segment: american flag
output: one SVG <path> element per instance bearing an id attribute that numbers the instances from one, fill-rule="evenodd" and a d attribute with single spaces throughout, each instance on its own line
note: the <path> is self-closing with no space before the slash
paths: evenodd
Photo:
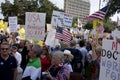
<path id="1" fill-rule="evenodd" d="M 104 20 L 104 18 L 109 7 L 109 5 L 108 5 L 104 7 L 98 11 L 94 13 L 89 16 L 88 16 L 84 19 L 90 20 L 97 19 Z"/>
<path id="2" fill-rule="evenodd" d="M 69 31 L 64 28 L 60 27 L 57 27 L 55 37 L 57 39 L 62 40 L 69 44 L 70 44 L 71 39 L 71 35 L 72 35 Z"/>

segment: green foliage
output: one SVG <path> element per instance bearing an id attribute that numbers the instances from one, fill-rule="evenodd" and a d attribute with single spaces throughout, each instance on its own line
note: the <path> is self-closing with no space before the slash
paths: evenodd
<path id="1" fill-rule="evenodd" d="M 108 18 L 107 20 L 104 20 L 104 25 L 103 25 L 105 30 L 103 31 L 109 33 L 114 30 L 116 26 L 116 22 L 112 21 L 110 21 L 112 20 Z M 92 22 L 87 22 L 83 27 L 84 29 L 88 29 L 89 30 L 93 29 L 93 22 L 91 21 Z"/>
<path id="2" fill-rule="evenodd" d="M 116 22 L 112 21 L 110 20 L 112 19 L 108 19 L 104 21 L 104 25 L 105 31 L 104 32 L 112 33 L 110 32 L 114 30 L 116 26 Z"/>
<path id="3" fill-rule="evenodd" d="M 120 0 L 105 0 L 103 1 L 108 1 L 107 5 L 108 3 L 110 6 L 107 12 L 106 17 L 107 18 L 112 16 L 116 13 L 120 13 Z"/>
<path id="4" fill-rule="evenodd" d="M 53 10 L 64 11 L 62 10 L 61 10 L 48 0 L 23 0 L 17 1 L 19 0 L 14 0 L 14 3 L 13 4 L 6 0 L 4 4 L 3 2 L 1 5 L 1 9 L 4 17 L 5 17 L 4 20 L 7 21 L 8 21 L 8 17 L 11 16 L 17 16 L 18 18 L 18 23 L 21 24 L 25 24 L 25 12 L 37 12 L 46 13 L 46 23 L 50 23 L 51 21 L 52 14 Z"/>
<path id="5" fill-rule="evenodd" d="M 92 20 L 91 22 L 87 22 L 83 27 L 84 29 L 88 29 L 89 30 L 93 29 L 93 25 Z"/>
<path id="6" fill-rule="evenodd" d="M 78 25 L 77 20 L 78 18 L 77 17 L 73 17 L 72 27 L 73 25 L 73 27 L 77 27 L 77 23 Z"/>

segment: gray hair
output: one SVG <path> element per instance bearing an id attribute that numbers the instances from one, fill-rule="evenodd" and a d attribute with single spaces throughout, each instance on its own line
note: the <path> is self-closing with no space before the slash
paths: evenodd
<path id="1" fill-rule="evenodd" d="M 32 45 L 35 47 L 33 47 L 38 57 L 42 52 L 42 49 L 40 45 L 36 44 Z"/>
<path id="2" fill-rule="evenodd" d="M 53 55 L 60 59 L 61 62 L 64 62 L 64 55 L 62 51 L 55 51 L 52 55 L 53 57 Z"/>

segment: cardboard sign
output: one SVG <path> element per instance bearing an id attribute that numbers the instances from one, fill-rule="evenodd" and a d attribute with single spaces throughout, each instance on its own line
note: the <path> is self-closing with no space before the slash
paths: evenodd
<path id="1" fill-rule="evenodd" d="M 46 13 L 40 13 L 30 12 L 26 12 L 26 16 L 25 29 L 26 32 L 25 33 L 26 38 L 29 39 L 40 40 L 44 40 L 45 32 L 45 23 Z"/>
<path id="2" fill-rule="evenodd" d="M 99 80 L 120 80 L 120 43 L 119 43 L 114 40 L 103 40 L 102 51 L 101 60 L 100 69 L 100 73 Z"/>
<path id="3" fill-rule="evenodd" d="M 15 16 L 13 17 L 9 17 L 9 31 L 12 32 L 17 32 L 17 17 Z"/>
<path id="4" fill-rule="evenodd" d="M 47 37 L 45 43 L 46 44 L 52 47 L 54 47 L 59 44 L 59 43 L 58 39 L 55 39 L 55 35 L 56 31 L 55 29 L 52 29 L 48 32 Z"/>
<path id="5" fill-rule="evenodd" d="M 51 22 L 52 26 L 56 26 L 57 28 L 57 26 L 62 27 L 71 27 L 72 26 L 73 16 L 69 14 L 62 12 L 57 11 L 53 11 L 52 18 Z"/>

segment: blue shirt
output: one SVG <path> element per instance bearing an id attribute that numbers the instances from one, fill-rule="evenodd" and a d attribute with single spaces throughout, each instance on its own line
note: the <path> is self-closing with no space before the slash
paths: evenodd
<path id="1" fill-rule="evenodd" d="M 17 68 L 17 62 L 14 56 L 9 55 L 8 59 L 6 60 L 4 60 L 0 55 L 0 80 L 13 80 L 14 73 L 13 69 Z"/>

